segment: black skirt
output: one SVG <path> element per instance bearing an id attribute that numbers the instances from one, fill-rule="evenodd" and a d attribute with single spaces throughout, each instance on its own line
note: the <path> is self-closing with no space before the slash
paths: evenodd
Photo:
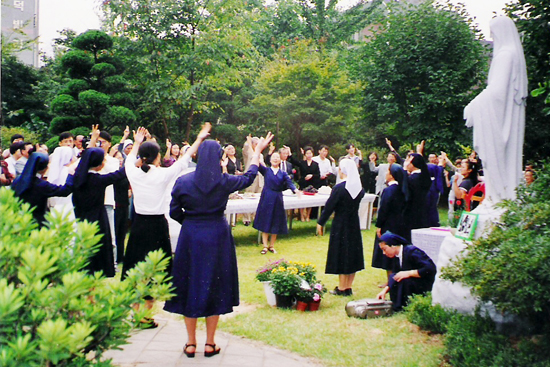
<path id="1" fill-rule="evenodd" d="M 168 266 L 166 270 L 166 274 L 171 274 L 172 262 L 171 244 L 170 244 L 168 224 L 164 215 L 142 215 L 136 213 L 131 226 L 130 234 L 124 258 L 122 280 L 126 277 L 128 271 L 134 267 L 139 262 L 144 261 L 148 253 L 160 249 L 164 251 L 169 260 Z"/>

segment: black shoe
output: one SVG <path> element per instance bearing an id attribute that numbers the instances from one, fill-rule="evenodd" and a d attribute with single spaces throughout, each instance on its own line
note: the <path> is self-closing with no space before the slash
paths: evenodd
<path id="1" fill-rule="evenodd" d="M 191 347 L 196 349 L 196 344 L 185 344 L 183 351 L 185 355 L 189 358 L 194 358 L 195 356 L 195 351 L 191 352 L 188 352 L 187 349 Z"/>
<path id="2" fill-rule="evenodd" d="M 331 291 L 328 292 L 333 295 L 341 296 L 345 295 L 345 290 L 343 291 L 341 290 L 337 287 L 335 287 L 335 289 Z"/>
<path id="3" fill-rule="evenodd" d="M 351 296 L 353 295 L 352 288 L 349 288 L 343 291 L 344 294 L 342 295 L 347 296 Z"/>
<path id="4" fill-rule="evenodd" d="M 214 350 L 210 351 L 205 351 L 204 353 L 205 357 L 211 357 L 220 353 L 221 349 L 222 348 L 216 348 L 216 344 L 207 344 L 209 343 L 205 344 L 205 347 L 208 346 L 212 348 Z"/>

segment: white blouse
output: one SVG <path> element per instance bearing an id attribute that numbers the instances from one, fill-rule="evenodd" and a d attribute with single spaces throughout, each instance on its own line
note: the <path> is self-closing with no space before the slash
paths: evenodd
<path id="1" fill-rule="evenodd" d="M 135 166 L 137 159 L 136 154 L 129 154 L 125 162 L 126 174 L 131 186 L 134 196 L 134 206 L 137 214 L 146 215 L 164 215 L 167 210 L 165 207 L 166 203 L 165 198 L 167 194 L 166 190 L 171 190 L 172 186 L 168 184 L 177 178 L 179 174 L 187 168 L 191 159 L 189 155 L 185 155 L 169 167 L 157 167 L 150 164 L 150 169 L 146 174 L 142 169 Z"/>

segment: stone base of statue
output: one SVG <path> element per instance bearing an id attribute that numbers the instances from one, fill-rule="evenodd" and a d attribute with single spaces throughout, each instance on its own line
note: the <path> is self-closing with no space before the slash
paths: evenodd
<path id="1" fill-rule="evenodd" d="M 459 282 L 453 283 L 449 281 L 441 279 L 438 272 L 432 291 L 432 298 L 433 304 L 439 304 L 445 308 L 454 309 L 461 313 L 474 315 L 475 310 L 479 307 L 482 315 L 488 315 L 495 323 L 499 331 L 516 334 L 528 330 L 529 326 L 523 321 L 512 315 L 502 314 L 490 303 L 486 303 L 482 302 L 476 297 L 471 294 L 470 288 Z M 479 207 L 472 211 L 472 213 L 478 214 L 478 222 L 474 238 L 478 238 L 487 235 L 493 225 L 497 223 L 504 210 L 497 209 L 488 201 L 484 201 Z M 447 236 L 444 240 L 441 246 L 437 263 L 437 268 L 441 269 L 446 266 L 460 254 L 471 245 L 471 242 L 451 236 Z"/>

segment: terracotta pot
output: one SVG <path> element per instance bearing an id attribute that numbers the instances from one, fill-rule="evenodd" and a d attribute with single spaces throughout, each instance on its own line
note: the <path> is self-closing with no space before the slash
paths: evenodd
<path id="1" fill-rule="evenodd" d="M 275 294 L 276 300 L 276 302 L 277 308 L 281 308 L 288 309 L 292 308 L 293 304 L 293 297 L 291 296 L 285 296 Z"/>
<path id="2" fill-rule="evenodd" d="M 302 311 L 302 312 L 306 311 L 308 307 L 308 303 L 301 301 L 297 301 L 296 308 L 297 311 Z"/>
<path id="3" fill-rule="evenodd" d="M 317 311 L 319 309 L 321 301 L 320 300 L 318 301 L 312 301 L 308 303 L 308 310 L 311 311 Z"/>

